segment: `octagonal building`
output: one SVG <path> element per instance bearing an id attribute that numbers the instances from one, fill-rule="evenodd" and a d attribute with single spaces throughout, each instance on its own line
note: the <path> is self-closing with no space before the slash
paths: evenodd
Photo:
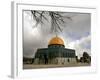
<path id="1" fill-rule="evenodd" d="M 48 48 L 43 48 L 37 49 L 36 53 L 35 54 L 34 63 L 37 64 L 62 64 L 75 63 L 76 62 L 76 58 L 75 51 L 76 50 L 72 49 L 65 48 L 64 42 L 60 37 L 56 36 L 57 37 L 54 37 L 50 40 L 48 44 Z"/>

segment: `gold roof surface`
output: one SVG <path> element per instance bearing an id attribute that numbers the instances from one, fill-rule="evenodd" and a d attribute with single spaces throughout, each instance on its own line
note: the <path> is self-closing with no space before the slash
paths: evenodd
<path id="1" fill-rule="evenodd" d="M 49 45 L 56 44 L 64 45 L 64 41 L 59 37 L 55 36 L 57 37 L 52 38 L 49 43 Z"/>

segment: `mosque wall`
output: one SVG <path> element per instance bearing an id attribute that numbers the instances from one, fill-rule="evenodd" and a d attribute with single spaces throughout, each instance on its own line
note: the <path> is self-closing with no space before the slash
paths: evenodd
<path id="1" fill-rule="evenodd" d="M 65 64 L 76 63 L 76 58 L 57 58 L 58 62 L 58 64 Z"/>
<path id="2" fill-rule="evenodd" d="M 76 63 L 76 58 L 61 58 L 57 57 L 57 58 L 48 59 L 48 60 L 46 64 L 60 64 L 64 65 L 65 64 Z M 34 61 L 34 64 L 45 64 L 45 60 L 43 59 L 36 58 Z"/>

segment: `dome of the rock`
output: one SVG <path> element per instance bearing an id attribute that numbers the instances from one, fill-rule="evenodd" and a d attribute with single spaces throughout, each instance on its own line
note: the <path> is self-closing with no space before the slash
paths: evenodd
<path id="1" fill-rule="evenodd" d="M 52 38 L 51 39 L 48 44 L 48 48 L 41 48 L 37 49 L 36 54 L 35 52 L 36 56 L 35 54 L 35 61 L 34 59 L 35 62 L 33 63 L 38 64 L 44 64 L 42 65 L 47 64 L 54 64 L 52 65 L 57 64 L 61 64 L 59 65 L 63 64 L 62 65 L 71 63 L 75 63 L 76 62 L 76 58 L 75 51 L 74 49 L 70 49 L 66 48 L 65 47 L 64 43 L 63 38 L 61 38 L 57 36 Z"/>

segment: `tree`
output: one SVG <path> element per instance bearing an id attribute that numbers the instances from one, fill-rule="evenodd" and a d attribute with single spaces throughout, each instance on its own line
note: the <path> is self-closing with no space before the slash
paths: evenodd
<path id="1" fill-rule="evenodd" d="M 91 58 L 87 52 L 83 52 L 83 61 L 87 63 L 90 63 L 91 62 Z"/>
<path id="2" fill-rule="evenodd" d="M 58 31 L 62 32 L 62 26 L 61 25 L 65 23 L 64 19 L 63 12 L 59 12 L 47 11 L 41 11 L 31 10 L 32 15 L 34 20 L 36 21 L 36 25 L 35 26 L 39 25 L 37 24 L 42 24 L 40 25 L 45 24 L 44 21 L 45 21 L 49 22 L 48 17 L 49 16 L 51 20 L 51 31 L 54 31 L 57 35 L 57 32 L 60 32 Z M 72 20 L 71 17 L 66 17 L 67 19 Z"/>
<path id="3" fill-rule="evenodd" d="M 79 62 L 78 56 L 75 57 L 77 62 Z"/>
<path id="4" fill-rule="evenodd" d="M 87 52 L 83 52 L 83 57 L 89 58 L 87 57 L 89 57 L 89 54 Z"/>

